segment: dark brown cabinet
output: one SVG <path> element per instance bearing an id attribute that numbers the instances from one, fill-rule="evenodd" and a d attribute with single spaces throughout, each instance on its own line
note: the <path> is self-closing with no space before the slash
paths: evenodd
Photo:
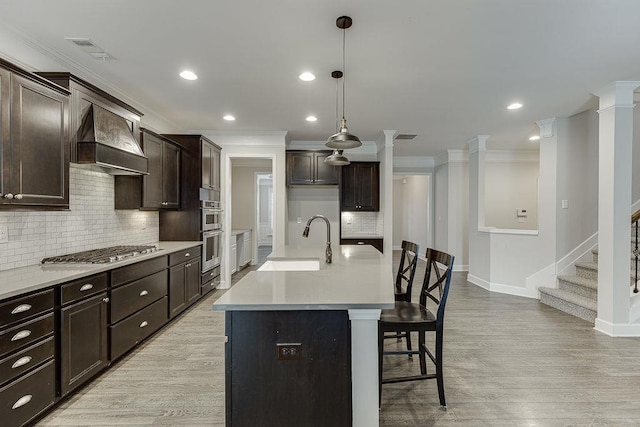
<path id="1" fill-rule="evenodd" d="M 110 332 L 111 343 L 110 350 L 110 357 L 112 361 L 118 358 L 158 330 L 168 321 L 167 308 L 168 297 L 167 268 L 168 256 L 162 256 L 116 269 L 111 271 Z"/>
<path id="2" fill-rule="evenodd" d="M 202 146 L 202 168 L 201 187 L 209 189 L 219 191 L 220 187 L 220 148 L 205 138 L 202 138 L 201 142 Z"/>
<path id="3" fill-rule="evenodd" d="M 199 256 L 197 258 L 171 266 L 169 276 L 169 317 L 172 318 L 184 310 L 201 296 L 200 284 L 201 276 L 201 260 Z"/>
<path id="4" fill-rule="evenodd" d="M 61 309 L 60 318 L 61 340 L 61 395 L 65 395 L 88 380 L 109 365 L 107 341 L 108 327 L 107 309 L 109 300 L 105 291 L 85 300 L 71 304 Z"/>
<path id="5" fill-rule="evenodd" d="M 115 176 L 115 209 L 147 209 L 151 210 L 166 209 L 180 209 L 180 175 L 181 149 L 173 141 L 146 129 L 141 129 L 140 138 L 142 148 L 148 159 L 149 174 L 142 176 Z"/>
<path id="6" fill-rule="evenodd" d="M 337 186 L 339 178 L 339 167 L 328 165 L 323 162 L 333 152 L 324 150 L 320 151 L 306 150 L 308 151 L 287 151 L 287 186 L 294 186 L 315 185 L 322 186 Z"/>
<path id="7" fill-rule="evenodd" d="M 46 207 L 69 207 L 68 183 L 69 147 L 69 92 L 40 77 L 14 67 L 10 64 L 0 60 L 0 132 L 2 140 L 0 146 L 0 206 L 9 207 L 35 206 Z"/>
<path id="8" fill-rule="evenodd" d="M 55 351 L 54 290 L 47 290 L 42 292 L 18 297 L 0 303 L 0 417 L 3 425 L 22 426 L 32 420 L 49 407 L 53 405 L 56 399 L 56 364 Z"/>
<path id="9" fill-rule="evenodd" d="M 379 211 L 379 162 L 353 162 L 349 165 L 342 167 L 342 179 L 340 193 L 340 197 L 341 211 Z"/>

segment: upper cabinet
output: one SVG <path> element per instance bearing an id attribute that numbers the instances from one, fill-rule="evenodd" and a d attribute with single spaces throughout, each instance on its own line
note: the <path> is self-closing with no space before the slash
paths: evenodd
<path id="1" fill-rule="evenodd" d="M 141 129 L 140 138 L 142 148 L 148 159 L 149 174 L 141 176 L 116 176 L 115 183 L 115 209 L 135 209 L 139 208 L 151 210 L 164 209 L 180 209 L 180 176 L 181 148 L 172 141 L 147 129 Z"/>
<path id="2" fill-rule="evenodd" d="M 298 151 L 287 151 L 287 186 L 294 186 L 315 185 L 322 186 L 337 186 L 339 182 L 339 167 L 325 164 L 324 160 L 333 152 L 329 150 L 315 151 L 312 150 Z"/>
<path id="3" fill-rule="evenodd" d="M 0 59 L 0 207 L 5 208 L 44 207 L 65 208 L 69 206 L 68 181 L 69 147 L 69 92 L 62 88 L 38 76 L 20 69 Z"/>
<path id="4" fill-rule="evenodd" d="M 342 167 L 342 178 L 340 195 L 342 211 L 379 211 L 379 162 L 353 162 L 349 165 Z"/>
<path id="5" fill-rule="evenodd" d="M 207 189 L 218 191 L 220 190 L 220 148 L 207 139 L 202 137 L 201 141 L 202 147 L 202 178 L 201 187 Z"/>

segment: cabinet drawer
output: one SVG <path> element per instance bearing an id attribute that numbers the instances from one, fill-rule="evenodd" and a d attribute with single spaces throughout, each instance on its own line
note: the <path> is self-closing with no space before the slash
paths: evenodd
<path id="1" fill-rule="evenodd" d="M 54 316 L 52 312 L 51 314 L 38 318 L 6 330 L 0 333 L 0 356 L 6 354 L 33 343 L 48 335 L 53 334 L 54 328 Z"/>
<path id="2" fill-rule="evenodd" d="M 159 272 L 143 278 L 113 290 L 111 294 L 111 324 L 115 323 L 121 320 L 162 297 L 166 296 L 168 291 L 167 274 L 166 269 Z"/>
<path id="3" fill-rule="evenodd" d="M 9 325 L 24 319 L 35 316 L 48 310 L 53 310 L 54 304 L 54 291 L 51 289 L 46 291 L 12 300 L 7 302 L 0 303 L 0 325 Z"/>
<path id="4" fill-rule="evenodd" d="M 108 281 L 108 273 L 104 273 L 84 278 L 61 285 L 61 303 L 64 305 L 101 292 L 107 289 Z"/>
<path id="5" fill-rule="evenodd" d="M 165 324 L 168 319 L 168 297 L 165 297 L 126 319 L 111 327 L 111 359 L 112 361 L 119 357 L 138 343 L 149 336 Z"/>
<path id="6" fill-rule="evenodd" d="M 55 361 L 52 360 L 41 367 L 0 389 L 0 417 L 3 425 L 12 426 L 19 426 L 23 425 L 50 406 L 55 402 Z"/>
<path id="7" fill-rule="evenodd" d="M 0 384 L 3 384 L 14 379 L 23 373 L 48 359 L 53 358 L 55 349 L 54 338 L 51 337 L 47 339 L 8 357 L 0 361 Z"/>
<path id="8" fill-rule="evenodd" d="M 219 283 L 219 277 L 209 282 L 202 285 L 201 286 L 201 295 L 203 296 L 215 289 L 216 287 Z"/>
<path id="9" fill-rule="evenodd" d="M 218 266 L 206 272 L 201 274 L 201 284 L 203 285 L 208 282 L 212 281 L 215 278 L 220 276 L 220 267 Z"/>
<path id="10" fill-rule="evenodd" d="M 167 267 L 167 256 L 162 256 L 153 259 L 137 263 L 114 270 L 111 273 L 111 286 L 115 287 L 137 279 L 139 279 L 164 269 Z"/>
<path id="11" fill-rule="evenodd" d="M 185 250 L 170 254 L 169 257 L 169 265 L 173 266 L 179 263 L 187 261 L 201 256 L 201 246 L 196 246 Z"/>

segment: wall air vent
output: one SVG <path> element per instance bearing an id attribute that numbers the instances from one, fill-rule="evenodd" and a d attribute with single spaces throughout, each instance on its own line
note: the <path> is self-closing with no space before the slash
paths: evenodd
<path id="1" fill-rule="evenodd" d="M 87 53 L 91 55 L 94 59 L 105 60 L 111 60 L 116 59 L 103 49 L 98 46 L 89 39 L 87 38 L 77 38 L 67 37 L 64 39 L 73 43 Z"/>
<path id="2" fill-rule="evenodd" d="M 418 134 L 408 133 L 399 133 L 395 138 L 395 140 L 413 140 L 417 135 Z"/>

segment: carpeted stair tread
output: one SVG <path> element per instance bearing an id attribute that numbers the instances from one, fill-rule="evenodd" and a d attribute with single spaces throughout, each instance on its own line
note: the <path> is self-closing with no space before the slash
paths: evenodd
<path id="1" fill-rule="evenodd" d="M 590 322 L 594 322 L 596 317 L 597 309 L 597 301 L 574 293 L 555 288 L 540 287 L 540 302 L 564 312 L 583 319 Z"/>
<path id="2" fill-rule="evenodd" d="M 598 286 L 597 281 L 592 280 L 574 275 L 562 275 L 558 276 L 559 281 L 560 280 L 571 283 L 588 288 L 592 289 L 597 290 Z"/>
<path id="3" fill-rule="evenodd" d="M 577 267 L 578 267 L 591 270 L 596 270 L 597 272 L 598 267 L 597 263 L 591 262 L 577 262 L 573 264 Z"/>

